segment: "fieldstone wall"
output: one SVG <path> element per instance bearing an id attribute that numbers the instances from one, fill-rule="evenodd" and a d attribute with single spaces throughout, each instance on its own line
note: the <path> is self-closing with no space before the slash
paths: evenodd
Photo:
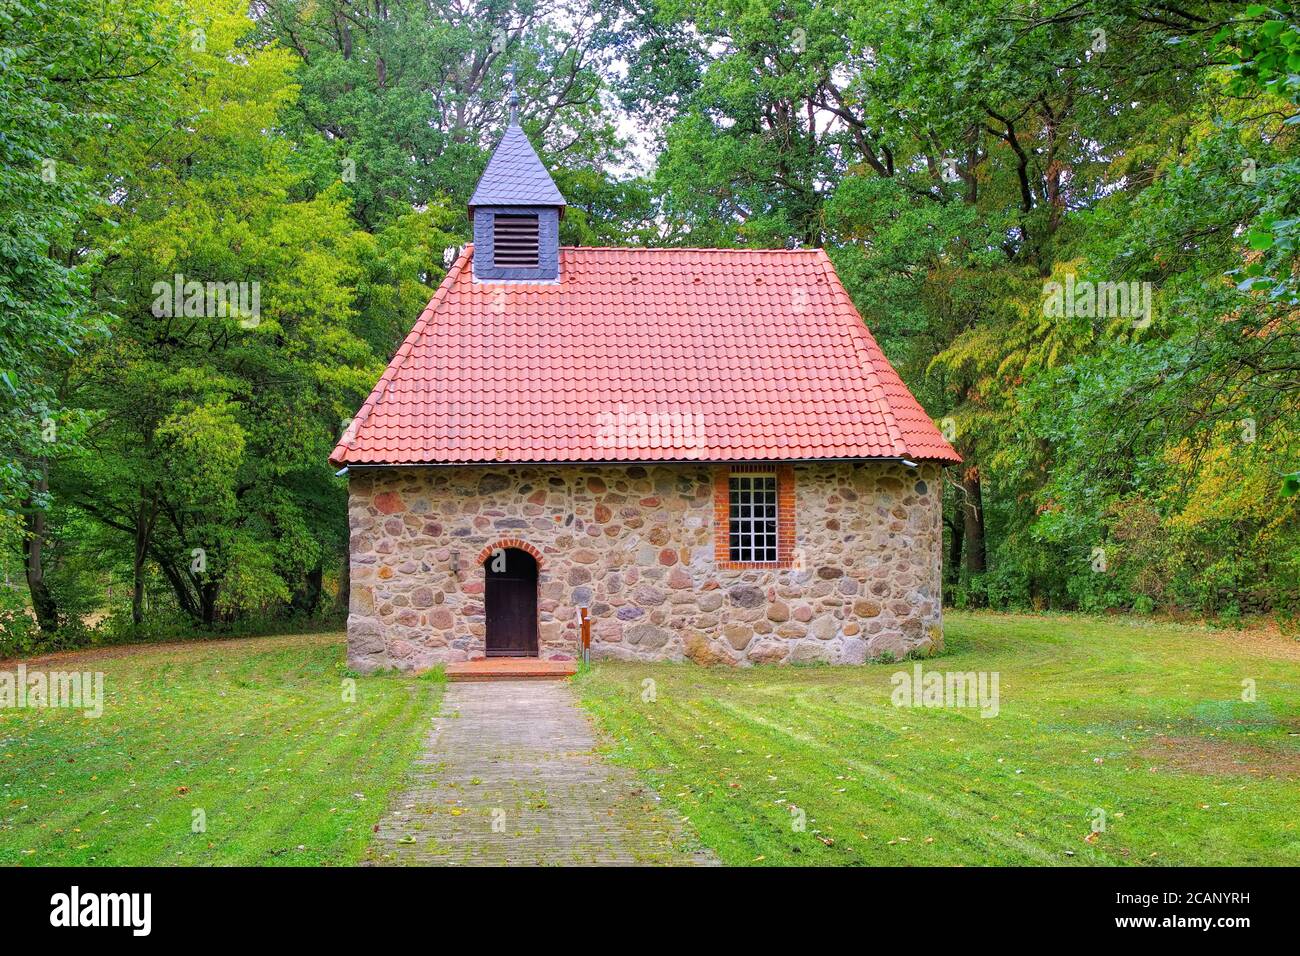
<path id="1" fill-rule="evenodd" d="M 715 466 L 700 463 L 653 466 L 507 466 L 355 470 L 350 473 L 351 595 L 348 629 L 349 664 L 361 673 L 386 668 L 413 670 L 483 656 L 485 649 L 484 571 L 479 555 L 502 541 L 523 541 L 541 555 L 539 577 L 539 655 L 554 660 L 578 654 L 577 605 L 589 601 L 593 657 L 731 664 L 814 661 L 854 664 L 883 655 L 928 654 L 942 647 L 940 584 L 941 526 L 939 465 L 830 463 L 796 464 L 796 546 L 793 568 L 719 570 L 714 551 L 713 482 Z"/>

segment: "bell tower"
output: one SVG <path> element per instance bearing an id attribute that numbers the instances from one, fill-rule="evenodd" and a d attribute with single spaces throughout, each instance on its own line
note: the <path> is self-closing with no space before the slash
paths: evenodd
<path id="1" fill-rule="evenodd" d="M 472 220 L 474 245 L 473 266 L 474 278 L 483 281 L 553 282 L 559 278 L 559 222 L 567 204 L 517 120 L 518 95 L 512 83 L 510 120 L 470 200 L 469 211 Z"/>

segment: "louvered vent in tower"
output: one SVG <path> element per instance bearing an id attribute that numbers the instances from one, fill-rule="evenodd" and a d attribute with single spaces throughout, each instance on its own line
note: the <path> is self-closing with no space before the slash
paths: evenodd
<path id="1" fill-rule="evenodd" d="M 537 268 L 539 263 L 539 220 L 537 215 L 497 214 L 493 218 L 493 264 L 499 268 Z"/>

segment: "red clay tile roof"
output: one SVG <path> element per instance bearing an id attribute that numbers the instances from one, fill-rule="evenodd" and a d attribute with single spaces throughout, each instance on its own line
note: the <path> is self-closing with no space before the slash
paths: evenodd
<path id="1" fill-rule="evenodd" d="M 503 283 L 473 279 L 470 247 L 459 257 L 331 455 L 334 465 L 684 460 L 717 461 L 888 458 L 960 461 L 880 351 L 822 251 L 596 248 L 562 248 L 559 283 Z"/>

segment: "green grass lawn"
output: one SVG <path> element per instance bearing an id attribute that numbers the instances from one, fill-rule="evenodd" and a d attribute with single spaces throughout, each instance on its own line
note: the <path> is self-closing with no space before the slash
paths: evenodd
<path id="1" fill-rule="evenodd" d="M 230 641 L 165 648 L 133 648 L 118 653 L 40 665 L 51 669 L 104 671 L 104 716 L 87 720 L 80 711 L 45 709 L 0 710 L 0 864 L 119 865 L 277 864 L 292 865 L 347 864 L 359 859 L 375 823 L 411 764 L 441 694 L 434 680 L 391 677 L 358 678 L 355 703 L 344 701 L 342 635 L 330 634 Z M 206 832 L 194 832 L 195 809 L 206 815 Z"/>
<path id="2" fill-rule="evenodd" d="M 998 672 L 999 716 L 981 719 L 978 710 L 901 708 L 891 704 L 891 675 L 913 664 L 878 664 L 860 668 L 701 668 L 695 665 L 599 664 L 577 678 L 577 690 L 615 742 L 609 757 L 635 767 L 729 864 L 1300 864 L 1300 643 L 1278 637 L 1085 618 L 952 614 L 947 621 L 948 653 L 923 663 L 925 670 Z M 372 828 L 411 765 L 441 695 L 436 681 L 393 676 L 358 679 L 356 703 L 343 700 L 342 636 L 333 634 L 124 649 L 41 666 L 105 672 L 106 702 L 101 719 L 57 709 L 0 710 L 0 864 L 349 864 L 361 858 Z M 1255 680 L 1256 701 L 1241 701 L 1243 678 Z M 192 832 L 196 808 L 206 815 L 206 832 Z M 1105 831 L 1091 832 L 1096 810 L 1105 811 Z"/>
<path id="3" fill-rule="evenodd" d="M 1091 864 L 1180 865 L 1300 865 L 1300 645 L 1288 638 L 1091 618 L 955 614 L 946 617 L 947 653 L 922 664 L 927 670 L 999 672 L 999 716 L 981 719 L 978 710 L 900 708 L 891 704 L 891 675 L 913 664 L 876 664 L 861 668 L 703 668 L 693 665 L 599 664 L 576 679 L 583 699 L 614 741 L 609 757 L 637 768 L 666 801 L 680 810 L 726 863 L 870 865 Z M 1255 680 L 1256 702 L 1242 701 L 1244 678 Z M 1105 811 L 1105 831 L 1093 834 L 1097 810 Z"/>

